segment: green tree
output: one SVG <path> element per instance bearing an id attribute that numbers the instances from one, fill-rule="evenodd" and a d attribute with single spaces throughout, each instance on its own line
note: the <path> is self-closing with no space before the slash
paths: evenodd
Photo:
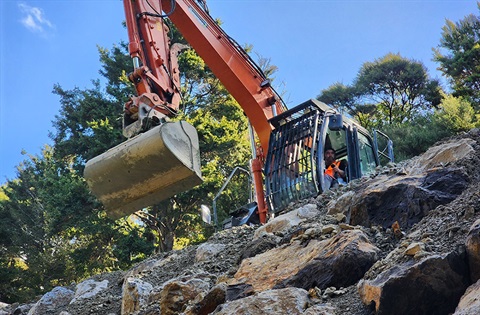
<path id="1" fill-rule="evenodd" d="M 451 136 L 459 132 L 466 131 L 476 127 L 480 127 L 480 115 L 475 113 L 473 108 L 469 102 L 464 99 L 455 97 L 451 95 L 444 95 L 442 102 L 434 112 L 419 116 L 414 117 L 412 120 L 405 123 L 388 125 L 384 126 L 383 131 L 387 133 L 394 143 L 395 156 L 397 161 L 414 157 L 424 152 L 438 141 Z"/>
<path id="2" fill-rule="evenodd" d="M 420 115 L 415 117 L 411 120 L 400 124 L 392 124 L 383 126 L 381 131 L 385 132 L 394 143 L 394 149 L 395 159 L 397 162 L 417 156 L 425 151 L 436 142 L 446 137 L 453 135 L 453 132 L 440 124 L 433 113 L 428 113 L 425 115 Z"/>
<path id="3" fill-rule="evenodd" d="M 368 129 L 371 129 L 377 126 L 377 118 L 375 117 L 377 109 L 375 104 L 361 103 L 362 97 L 355 86 L 351 85 L 345 85 L 342 83 L 337 82 L 322 91 L 317 97 L 317 99 L 327 104 L 336 109 L 341 113 L 350 115 L 356 119 L 362 126 Z"/>
<path id="4" fill-rule="evenodd" d="M 349 86 L 343 84 L 343 83 L 337 82 L 322 91 L 317 97 L 318 100 L 330 105 L 338 110 L 343 113 L 352 113 L 356 107 L 358 96 L 354 86 Z"/>
<path id="5" fill-rule="evenodd" d="M 18 169 L 18 178 L 8 182 L 3 190 L 6 196 L 0 203 L 0 212 L 4 219 L 0 225 L 2 260 L 0 260 L 0 272 L 6 274 L 5 278 L 0 278 L 0 295 L 6 295 L 6 299 L 10 301 L 25 300 L 48 290 L 57 285 L 67 285 L 73 281 L 77 281 L 96 273 L 127 267 L 154 250 L 143 237 L 144 232 L 141 227 L 113 222 L 105 218 L 105 214 L 101 210 L 98 203 L 89 193 L 84 181 L 73 167 L 71 160 L 59 160 L 55 158 L 52 148 L 46 146 L 40 156 L 29 156 Z M 129 242 L 135 244 L 143 243 L 143 246 L 121 246 Z M 14 280 L 6 282 L 9 278 Z"/>
<path id="6" fill-rule="evenodd" d="M 437 80 L 428 79 L 427 71 L 424 65 L 418 62 L 404 58 L 397 54 L 390 53 L 372 62 L 365 62 L 360 69 L 355 80 L 350 86 L 338 82 L 321 91 L 317 99 L 326 103 L 344 113 L 350 114 L 367 129 L 376 128 L 391 124 L 403 123 L 411 120 L 417 115 L 422 115 L 437 107 L 441 100 L 441 89 Z"/>
<path id="7" fill-rule="evenodd" d="M 8 189 L 8 185 L 5 185 L 0 188 L 0 217 L 2 218 L 0 221 L 0 301 L 11 303 L 20 299 L 24 299 L 25 295 L 17 292 L 17 287 L 19 284 L 23 270 L 22 266 L 17 261 L 18 256 L 15 244 L 19 236 L 15 225 L 16 221 L 12 214 L 6 206 L 6 202 L 8 199 L 6 192 Z"/>
<path id="8" fill-rule="evenodd" d="M 471 14 L 456 23 L 448 19 L 442 29 L 442 37 L 438 46 L 434 51 L 434 60 L 440 64 L 439 69 L 449 79 L 454 91 L 454 96 L 463 97 L 467 98 L 471 103 L 476 111 L 480 112 L 480 17 Z M 480 2 L 478 6 L 480 10 Z"/>
<path id="9" fill-rule="evenodd" d="M 469 130 L 480 126 L 480 114 L 476 113 L 473 107 L 466 99 L 455 97 L 452 95 L 446 95 L 443 100 L 439 109 L 435 112 L 435 116 L 439 124 L 446 129 L 456 133 Z"/>
<path id="10" fill-rule="evenodd" d="M 362 99 L 362 104 L 376 104 L 376 109 L 375 116 L 378 124 L 385 122 L 389 124 L 406 122 L 412 119 L 416 115 L 438 106 L 441 100 L 441 90 L 437 80 L 430 80 L 427 75 L 427 71 L 424 65 L 418 62 L 404 58 L 397 54 L 389 54 L 372 62 L 367 62 L 363 64 L 354 83 L 355 88 Z"/>
<path id="11" fill-rule="evenodd" d="M 70 156 L 74 157 L 76 169 L 83 172 L 83 167 L 86 161 L 106 151 L 124 140 L 122 133 L 122 116 L 123 105 L 134 92 L 133 85 L 128 81 L 125 69 L 131 69 L 131 59 L 126 52 L 126 45 L 122 43 L 118 46 L 114 46 L 112 50 L 99 47 L 100 60 L 102 64 L 101 74 L 107 81 L 105 91 L 101 86 L 100 80 L 92 80 L 93 87 L 83 90 L 76 88 L 69 90 L 65 90 L 58 84 L 54 86 L 53 93 L 60 97 L 61 107 L 53 122 L 54 131 L 49 134 L 54 143 L 55 155 L 59 158 Z"/>

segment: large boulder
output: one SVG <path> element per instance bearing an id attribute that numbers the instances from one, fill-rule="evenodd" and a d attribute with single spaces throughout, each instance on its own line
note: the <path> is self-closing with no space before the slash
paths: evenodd
<path id="1" fill-rule="evenodd" d="M 429 170 L 430 169 L 456 163 L 456 162 L 469 156 L 476 151 L 472 146 L 477 142 L 470 138 L 463 138 L 450 141 L 434 146 L 430 148 L 416 159 L 413 159 L 408 165 L 409 173 L 413 175 L 420 174 Z"/>
<path id="2" fill-rule="evenodd" d="M 150 296 L 150 292 L 153 290 L 153 286 L 149 283 L 138 278 L 128 277 L 124 280 L 122 292 L 122 297 L 121 314 L 124 315 L 132 314 L 137 311 L 140 310 L 141 306 L 146 304 Z"/>
<path id="3" fill-rule="evenodd" d="M 423 175 L 413 175 L 379 176 L 350 198 L 350 224 L 367 226 L 380 225 L 386 228 L 390 227 L 393 223 L 398 222 L 403 229 L 408 229 L 418 222 L 430 211 L 455 199 L 468 185 L 466 174 L 460 169 L 445 168 L 433 171 Z"/>
<path id="4" fill-rule="evenodd" d="M 363 303 L 375 308 L 378 315 L 385 314 L 393 315 L 410 314 L 448 314 L 454 311 L 459 300 L 469 283 L 465 251 L 460 249 L 445 255 L 427 255 L 417 261 L 413 258 L 404 258 L 404 262 L 392 263 L 384 271 L 373 277 L 367 276 L 358 283 L 358 289 Z"/>
<path id="5" fill-rule="evenodd" d="M 213 314 L 220 315 L 229 315 L 233 314 L 240 315 L 275 315 L 282 314 L 299 315 L 304 313 L 308 306 L 309 302 L 308 292 L 305 290 L 297 288 L 284 288 L 286 289 L 272 290 L 268 290 L 248 297 L 223 304 L 220 309 L 214 312 Z"/>
<path id="6" fill-rule="evenodd" d="M 207 274 L 197 274 L 176 278 L 168 281 L 161 286 L 154 289 L 150 295 L 149 300 L 150 303 L 158 304 L 161 315 L 171 315 L 180 313 L 189 306 L 193 305 L 201 301 L 204 296 L 209 292 L 213 285 L 211 276 Z"/>
<path id="7" fill-rule="evenodd" d="M 454 315 L 476 315 L 480 314 L 480 280 L 468 288 L 465 293 L 462 297 L 459 303 L 456 308 Z"/>
<path id="8" fill-rule="evenodd" d="M 274 288 L 280 288 L 292 286 L 307 289 L 314 287 L 324 288 L 332 286 L 340 287 L 355 284 L 378 258 L 378 248 L 371 244 L 365 234 L 359 230 L 346 230 L 331 238 L 324 240 L 312 239 L 306 244 L 300 240 L 296 240 L 289 244 L 284 245 L 243 261 L 234 277 L 237 283 L 245 283 L 253 286 L 254 291 L 258 292 Z"/>
<path id="9" fill-rule="evenodd" d="M 480 218 L 471 227 L 467 236 L 466 243 L 466 247 L 470 272 L 471 281 L 475 282 L 480 279 Z"/>
<path id="10" fill-rule="evenodd" d="M 42 298 L 29 310 L 28 315 L 40 315 L 47 314 L 58 309 L 66 306 L 70 303 L 73 298 L 75 293 L 71 290 L 63 287 L 55 287 L 54 289 L 42 296 Z"/>

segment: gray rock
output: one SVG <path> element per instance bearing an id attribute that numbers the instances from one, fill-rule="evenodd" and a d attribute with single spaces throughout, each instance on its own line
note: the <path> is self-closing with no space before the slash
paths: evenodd
<path id="1" fill-rule="evenodd" d="M 215 311 L 213 314 L 222 315 L 229 315 L 233 314 L 240 315 L 276 315 L 280 314 L 299 315 L 304 313 L 308 306 L 309 301 L 308 292 L 305 290 L 297 288 L 286 288 L 284 289 L 263 291 L 257 294 L 241 299 L 229 302 L 222 305 L 220 310 Z"/>
<path id="2" fill-rule="evenodd" d="M 307 204 L 297 209 L 281 215 L 275 218 L 259 228 L 255 232 L 254 239 L 260 237 L 266 233 L 281 234 L 286 234 L 288 230 L 293 227 L 297 226 L 306 220 L 317 216 L 319 212 L 315 204 Z"/>
<path id="3" fill-rule="evenodd" d="M 454 315 L 476 315 L 480 314 L 480 280 L 474 284 L 470 286 L 462 297 L 455 311 Z"/>
<path id="4" fill-rule="evenodd" d="M 91 279 L 87 279 L 76 286 L 74 297 L 70 303 L 74 303 L 81 302 L 81 300 L 91 298 L 96 296 L 100 291 L 105 290 L 108 286 L 108 280 L 99 281 L 95 281 Z"/>
<path id="5" fill-rule="evenodd" d="M 350 224 L 367 226 L 378 225 L 388 228 L 397 221 L 402 229 L 410 228 L 417 223 L 430 211 L 453 200 L 464 191 L 468 184 L 466 173 L 459 169 L 446 168 L 433 171 L 427 174 L 408 176 L 379 176 L 371 181 L 367 186 L 360 188 L 352 199 L 350 209 L 351 213 Z"/>
<path id="6" fill-rule="evenodd" d="M 313 306 L 308 308 L 303 314 L 304 315 L 334 315 L 338 314 L 336 308 L 331 305 L 327 303 L 328 304 L 317 304 Z"/>
<path id="7" fill-rule="evenodd" d="M 146 304 L 150 296 L 150 292 L 152 291 L 153 287 L 150 283 L 143 281 L 140 279 L 131 277 L 127 277 L 124 282 L 123 286 L 122 295 L 122 301 L 121 314 L 124 315 L 132 314 L 136 311 L 140 310 L 141 306 Z"/>
<path id="8" fill-rule="evenodd" d="M 387 314 L 391 315 L 412 314 L 447 314 L 454 311 L 459 299 L 468 286 L 468 269 L 464 250 L 459 250 L 446 255 L 432 255 L 417 262 L 411 259 L 403 263 L 392 264 L 384 271 L 374 278 L 362 279 L 358 285 L 360 296 L 365 305 L 370 305 L 374 307 L 378 315 Z"/>
<path id="9" fill-rule="evenodd" d="M 50 311 L 53 311 L 58 309 L 64 307 L 70 303 L 74 296 L 74 291 L 70 290 L 63 287 L 56 287 L 51 291 L 49 292 L 42 296 L 42 297 L 33 307 L 28 313 L 28 315 L 43 315 Z"/>
<path id="10" fill-rule="evenodd" d="M 212 260 L 214 256 L 221 252 L 225 249 L 226 245 L 222 244 L 203 243 L 199 246 L 198 246 L 195 257 L 195 261 L 198 262 Z"/>

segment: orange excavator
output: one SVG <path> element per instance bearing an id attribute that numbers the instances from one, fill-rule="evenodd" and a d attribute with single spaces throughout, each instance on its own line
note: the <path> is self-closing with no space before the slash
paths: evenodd
<path id="1" fill-rule="evenodd" d="M 390 143 L 387 152 L 379 152 L 375 141 L 361 126 L 320 102 L 311 99 L 291 109 L 287 108 L 261 70 L 241 47 L 225 33 L 209 14 L 205 0 L 123 0 L 129 40 L 128 46 L 134 69 L 129 78 L 138 92 L 124 106 L 123 133 L 129 140 L 86 162 L 84 175 L 92 192 L 103 204 L 110 217 L 117 218 L 124 216 L 190 189 L 201 183 L 199 141 L 195 128 L 185 121 L 170 121 L 178 114 L 180 103 L 180 83 L 177 56 L 181 49 L 181 45 L 170 42 L 166 17 L 172 22 L 240 105 L 248 118 L 255 134 L 252 138 L 253 155 L 250 167 L 255 194 L 256 212 L 261 223 L 265 223 L 268 215 L 282 210 L 292 201 L 310 197 L 328 189 L 323 173 L 325 169 L 323 154 L 324 148 L 334 148 L 338 159 L 348 160 L 348 181 L 369 173 L 378 165 L 382 156 L 393 158 Z"/>

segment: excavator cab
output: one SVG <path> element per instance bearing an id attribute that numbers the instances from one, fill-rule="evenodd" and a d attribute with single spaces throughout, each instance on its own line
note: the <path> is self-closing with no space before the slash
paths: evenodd
<path id="1" fill-rule="evenodd" d="M 347 117 L 338 113 L 334 109 L 319 101 L 312 99 L 271 119 L 271 124 L 275 127 L 270 136 L 269 148 L 265 163 L 265 180 L 267 205 L 270 213 L 277 213 L 283 210 L 292 202 L 315 196 L 322 192 L 330 189 L 324 179 L 324 174 L 326 167 L 324 160 L 324 151 L 330 148 L 335 150 L 337 161 L 344 160 L 346 165 L 346 182 L 372 173 L 380 163 L 378 147 L 366 129 Z M 382 154 L 389 161 L 393 161 L 393 147 L 391 141 L 387 139 L 389 154 Z"/>

